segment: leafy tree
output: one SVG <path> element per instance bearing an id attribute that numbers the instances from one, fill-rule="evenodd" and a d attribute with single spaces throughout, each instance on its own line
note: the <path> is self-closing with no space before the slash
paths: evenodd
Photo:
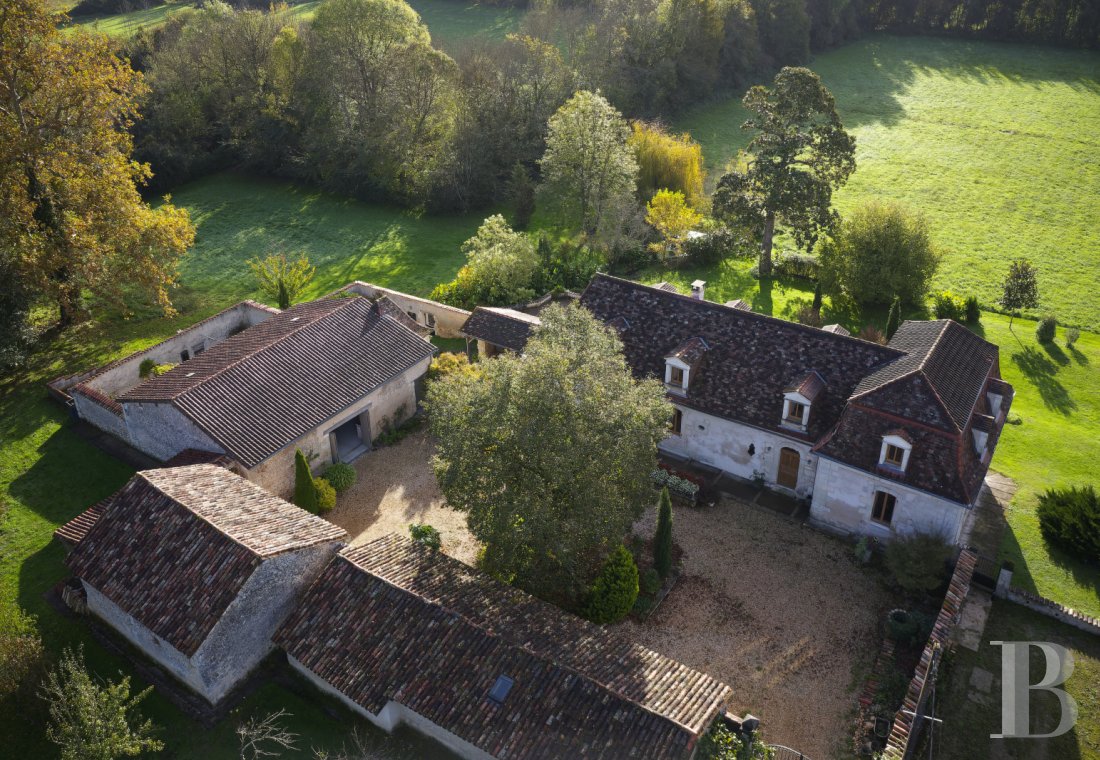
<path id="1" fill-rule="evenodd" d="M 319 512 L 319 499 L 315 481 L 312 474 L 309 462 L 305 455 L 300 449 L 296 449 L 295 456 L 295 480 L 294 503 L 303 509 L 312 513 Z"/>
<path id="2" fill-rule="evenodd" d="M 22 362 L 34 339 L 34 331 L 29 322 L 33 302 L 32 295 L 27 287 L 17 262 L 15 252 L 0 248 L 0 370 L 16 366 Z"/>
<path id="3" fill-rule="evenodd" d="M 540 234 L 537 250 L 539 267 L 534 283 L 534 290 L 538 294 L 564 289 L 583 290 L 594 274 L 606 264 L 606 258 L 602 252 L 582 241 L 572 241 L 568 240 L 552 243 L 545 234 Z"/>
<path id="4" fill-rule="evenodd" d="M 513 231 L 502 216 L 498 214 L 486 218 L 475 235 L 463 244 L 462 249 L 468 263 L 460 269 L 454 282 L 437 287 L 431 297 L 464 308 L 472 308 L 477 305 L 511 305 L 530 299 L 534 294 L 531 286 L 539 264 L 535 248 L 526 234 Z"/>
<path id="5" fill-rule="evenodd" d="M 28 695 L 26 700 L 21 699 L 28 685 L 38 682 L 44 668 L 45 650 L 35 625 L 35 619 L 13 604 L 5 602 L 0 605 L 0 702 L 12 696 L 21 701 L 31 702 Z"/>
<path id="6" fill-rule="evenodd" d="M 1093 486 L 1049 489 L 1039 497 L 1039 503 L 1036 511 L 1044 537 L 1087 562 L 1096 563 L 1100 557 L 1100 498 Z"/>
<path id="7" fill-rule="evenodd" d="M 918 305 L 923 303 L 941 257 L 931 241 L 924 218 L 898 205 L 872 202 L 859 207 L 845 218 L 833 236 L 819 247 L 821 277 L 824 290 L 835 295 L 846 294 L 862 305 L 889 304 L 898 296 L 903 304 Z"/>
<path id="8" fill-rule="evenodd" d="M 1039 301 L 1037 278 L 1037 270 L 1025 259 L 1018 259 L 1010 263 L 1010 267 L 1002 286 L 1002 295 L 1000 299 L 1001 306 L 1010 312 L 1010 330 L 1015 316 L 1023 309 L 1034 309 L 1038 307 Z"/>
<path id="9" fill-rule="evenodd" d="M 678 250 L 685 235 L 702 221 L 703 216 L 691 208 L 686 202 L 682 192 L 663 189 L 656 193 L 646 207 L 646 222 L 656 229 L 663 239 L 663 251 L 668 254 Z"/>
<path id="10" fill-rule="evenodd" d="M 429 524 L 424 524 L 414 523 L 409 525 L 410 535 L 413 541 L 417 543 L 435 550 L 439 550 L 442 544 L 440 531 Z"/>
<path id="11" fill-rule="evenodd" d="M 899 296 L 895 296 L 891 304 L 886 323 L 885 334 L 886 339 L 890 340 L 901 324 L 901 300 Z"/>
<path id="12" fill-rule="evenodd" d="M 137 188 L 152 175 L 148 166 L 131 160 L 132 142 L 128 129 L 137 117 L 137 102 L 146 92 L 140 76 L 114 54 L 107 38 L 75 30 L 62 36 L 57 19 L 42 0 L 11 0 L 0 5 L 0 250 L 19 253 L 15 259 L 26 287 L 55 301 L 62 326 L 76 320 L 84 294 L 119 304 L 128 291 L 135 288 L 152 295 L 167 313 L 172 313 L 168 290 L 175 281 L 177 262 L 193 241 L 194 232 L 186 211 L 165 203 L 153 211 L 142 199 Z"/>
<path id="13" fill-rule="evenodd" d="M 837 114 L 833 96 L 810 69 L 785 67 L 776 75 L 772 89 L 761 86 L 752 87 L 741 101 L 751 114 L 742 127 L 757 131 L 739 165 L 720 179 L 713 198 L 714 213 L 719 217 L 751 228 L 761 241 L 759 273 L 763 278 L 771 274 L 773 240 L 777 222 L 791 230 L 799 247 L 812 247 L 820 231 L 833 227 L 837 217 L 831 206 L 833 191 L 844 183 L 855 168 L 855 140 L 844 129 Z"/>
<path id="14" fill-rule="evenodd" d="M 650 198 L 662 188 L 681 192 L 687 204 L 694 209 L 701 209 L 706 201 L 704 192 L 705 172 L 701 146 L 687 133 L 676 135 L 668 133 L 661 125 L 639 121 L 634 121 L 631 126 L 630 145 L 633 149 L 639 166 L 638 191 L 642 198 Z"/>
<path id="15" fill-rule="evenodd" d="M 142 719 L 137 707 L 153 691 L 150 687 L 131 697 L 129 676 L 118 682 L 98 682 L 87 672 L 82 649 L 75 652 L 66 648 L 56 669 L 50 672 L 41 689 L 41 695 L 49 704 L 50 721 L 47 731 L 48 739 L 61 746 L 61 760 L 112 760 L 123 757 L 135 757 L 146 752 L 157 752 L 163 749 L 163 743 L 154 737 L 155 728 L 151 721 Z"/>
<path id="16" fill-rule="evenodd" d="M 270 255 L 263 259 L 254 259 L 247 262 L 256 280 L 258 288 L 270 299 L 276 301 L 281 309 L 287 308 L 299 297 L 315 276 L 316 269 L 304 255 L 293 261 L 288 260 L 285 254 Z"/>
<path id="17" fill-rule="evenodd" d="M 652 493 L 649 477 L 656 465 L 656 445 L 665 435 L 669 411 L 661 385 L 655 380 L 635 380 L 624 358 L 618 337 L 583 309 L 554 305 L 543 311 L 522 357 L 504 354 L 480 363 L 481 378 L 455 374 L 428 385 L 429 420 L 439 446 L 434 469 L 449 506 L 466 514 L 471 532 L 486 546 L 482 566 L 499 577 L 513 578 L 517 584 L 538 596 L 576 604 L 595 575 L 607 546 L 619 544 Z"/>
<path id="18" fill-rule="evenodd" d="M 541 194 L 546 205 L 556 207 L 566 225 L 594 238 L 605 241 L 616 237 L 625 219 L 633 208 L 638 166 L 634 153 L 627 144 L 630 129 L 620 113 L 598 93 L 579 91 L 550 118 L 546 152 L 541 161 L 543 180 Z"/>
<path id="19" fill-rule="evenodd" d="M 885 564 L 898 584 L 908 592 L 928 592 L 936 589 L 944 580 L 946 573 L 946 564 L 951 555 L 951 548 L 940 536 L 924 533 L 915 533 L 911 535 L 897 537 L 888 544 L 885 551 Z"/>
<path id="20" fill-rule="evenodd" d="M 671 500 L 666 486 L 661 492 L 658 509 L 658 516 L 654 542 L 654 565 L 661 578 L 667 578 L 672 569 L 672 509 Z"/>
<path id="21" fill-rule="evenodd" d="M 639 574 L 634 558 L 625 546 L 619 544 L 609 555 L 598 578 L 594 582 L 585 605 L 584 613 L 586 618 L 595 623 L 604 624 L 616 622 L 626 616 L 634 606 L 639 592 Z"/>

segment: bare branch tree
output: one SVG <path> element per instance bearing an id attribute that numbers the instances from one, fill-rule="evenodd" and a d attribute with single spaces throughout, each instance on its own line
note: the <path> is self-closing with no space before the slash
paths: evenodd
<path id="1" fill-rule="evenodd" d="M 285 709 L 281 709 L 262 718 L 252 717 L 237 726 L 236 730 L 240 743 L 240 760 L 259 760 L 259 758 L 279 756 L 284 749 L 294 749 L 298 735 L 285 729 L 281 723 L 281 719 L 292 716 Z"/>

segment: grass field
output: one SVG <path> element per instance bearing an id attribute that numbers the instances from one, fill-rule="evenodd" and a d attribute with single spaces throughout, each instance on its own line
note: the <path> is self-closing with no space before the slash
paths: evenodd
<path id="1" fill-rule="evenodd" d="M 995 601 L 977 653 L 958 646 L 950 659 L 936 694 L 936 716 L 944 721 L 936 727 L 933 739 L 934 753 L 916 752 L 915 757 L 932 756 L 941 760 L 972 760 L 976 758 L 997 758 L 1003 760 L 1045 760 L 1050 757 L 1068 760 L 1091 760 L 1100 757 L 1100 639 L 1007 602 Z M 1001 648 L 990 645 L 989 641 L 1037 641 L 1054 643 L 1067 647 L 1074 659 L 1074 670 L 1063 687 L 1076 701 L 1079 712 L 1075 729 L 1054 739 L 990 739 L 990 735 L 1001 733 Z M 1054 694 L 1033 691 L 1030 702 L 1033 733 L 1054 731 L 1060 717 L 1060 706 Z M 993 681 L 988 693 L 972 686 L 970 679 L 975 667 L 992 675 Z M 1037 683 L 1044 672 L 1045 663 L 1038 649 L 1032 648 L 1030 683 Z"/>
<path id="2" fill-rule="evenodd" d="M 1100 231 L 1096 209 L 1100 199 L 1100 53 L 928 38 L 874 37 L 819 56 L 810 64 L 836 97 L 843 122 L 857 137 L 857 171 L 835 199 L 841 212 L 871 199 L 894 199 L 924 211 L 945 258 L 936 280 L 937 288 L 977 294 L 985 303 L 993 303 L 1009 259 L 1028 256 L 1039 268 L 1043 308 L 1055 312 L 1064 322 L 1098 329 L 1100 321 Z M 746 116 L 737 98 L 697 108 L 675 122 L 675 128 L 689 131 L 702 145 L 713 183 L 730 157 L 748 141 L 740 126 Z"/>
<path id="3" fill-rule="evenodd" d="M 435 45 L 452 52 L 476 37 L 500 39 L 517 28 L 523 11 L 512 8 L 483 5 L 467 0 L 408 0 L 409 4 L 418 12 L 430 31 Z M 99 17 L 83 17 L 76 20 L 75 25 L 95 29 L 108 35 L 126 37 L 142 29 L 161 25 L 173 14 L 194 6 L 194 0 L 179 0 L 175 2 L 158 3 L 126 13 Z M 301 3 L 291 3 L 286 13 L 287 17 L 305 20 L 312 16 L 320 0 L 309 0 Z"/>

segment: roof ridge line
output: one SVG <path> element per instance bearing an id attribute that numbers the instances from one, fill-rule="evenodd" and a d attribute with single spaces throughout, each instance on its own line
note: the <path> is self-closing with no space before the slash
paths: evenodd
<path id="1" fill-rule="evenodd" d="M 700 299 L 677 292 L 666 291 L 653 286 L 601 272 L 597 272 L 592 279 L 602 278 L 657 292 L 669 297 L 674 297 L 684 300 L 705 305 L 713 309 L 718 309 L 735 314 L 768 321 L 793 328 L 807 334 L 826 335 L 841 341 L 851 341 L 897 353 L 899 358 L 907 355 L 905 352 L 885 344 L 876 343 L 853 335 L 840 335 L 814 327 L 778 317 L 749 310 L 735 309 L 716 302 Z"/>
<path id="2" fill-rule="evenodd" d="M 477 624 L 462 613 L 438 602 L 434 602 L 421 594 L 399 585 L 355 563 L 342 552 L 338 552 L 336 556 L 345 560 L 358 569 L 365 572 L 394 589 L 410 594 L 422 602 L 435 607 L 462 620 L 466 624 L 539 660 L 548 660 L 553 664 L 595 685 L 600 689 L 659 719 L 672 724 L 691 733 L 695 733 L 696 729 L 626 696 L 618 690 L 582 672 L 578 668 L 554 658 L 548 658 L 533 651 L 525 644 L 514 643 L 501 634 Z M 595 627 L 606 635 L 613 636 L 633 648 L 652 653 L 691 671 L 698 673 L 732 691 L 731 687 L 711 675 L 654 650 L 604 630 L 572 613 L 557 607 L 522 590 L 487 576 L 490 580 L 518 593 L 524 594 L 541 603 L 549 605 L 562 614 L 573 616 L 583 623 Z M 354 549 L 363 549 L 379 540 L 393 536 L 404 539 L 399 533 L 393 532 Z M 461 564 L 473 572 L 481 574 L 476 568 L 472 568 L 447 555 L 443 555 L 450 561 Z"/>
<path id="3" fill-rule="evenodd" d="M 265 353 L 278 343 L 297 334 L 306 328 L 312 326 L 322 319 L 338 313 L 358 299 L 329 299 L 337 304 L 333 310 L 300 325 L 295 325 L 291 330 L 252 352 L 244 355 L 234 361 L 223 366 L 194 385 L 176 394 L 166 401 L 170 403 L 187 395 L 196 388 L 211 380 L 220 376 L 247 360 Z M 278 317 L 291 311 L 289 309 L 274 316 Z M 315 303 L 323 299 L 321 299 L 304 303 Z"/>

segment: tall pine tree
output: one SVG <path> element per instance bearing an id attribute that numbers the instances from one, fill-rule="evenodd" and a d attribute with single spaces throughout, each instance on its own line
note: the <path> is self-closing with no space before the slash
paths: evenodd
<path id="1" fill-rule="evenodd" d="M 658 517 L 654 543 L 654 566 L 661 578 L 667 578 L 671 570 L 672 564 L 672 507 L 668 490 L 666 486 L 661 492 L 658 509 Z"/>

